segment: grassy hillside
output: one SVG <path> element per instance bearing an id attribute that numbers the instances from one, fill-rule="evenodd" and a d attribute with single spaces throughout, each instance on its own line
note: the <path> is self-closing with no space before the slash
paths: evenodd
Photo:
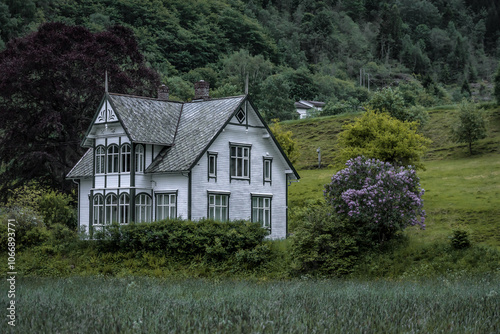
<path id="1" fill-rule="evenodd" d="M 427 231 L 412 230 L 408 232 L 416 242 L 424 244 L 447 240 L 454 228 L 466 229 L 474 242 L 490 245 L 500 249 L 500 109 L 491 109 L 485 112 L 487 117 L 488 137 L 473 145 L 474 155 L 469 157 L 466 145 L 455 143 L 450 139 L 450 131 L 457 110 L 451 105 L 430 110 L 430 121 L 421 131 L 434 141 L 424 160 L 427 171 L 419 172 L 422 187 L 426 190 L 424 198 L 427 215 Z M 336 134 L 341 130 L 342 124 L 352 121 L 356 115 L 345 115 L 333 117 L 287 122 L 283 125 L 286 130 L 292 131 L 299 144 L 301 155 L 297 164 L 301 178 L 300 182 L 291 184 L 290 193 L 290 208 L 310 205 L 323 200 L 322 187 L 329 182 L 334 170 L 330 168 L 317 169 L 317 146 L 322 148 L 322 159 L 325 166 L 334 162 L 335 154 Z"/>
<path id="2" fill-rule="evenodd" d="M 353 121 L 355 117 L 360 116 L 360 113 L 332 116 L 282 122 L 284 130 L 292 131 L 294 139 L 298 142 L 300 153 L 299 161 L 294 165 L 298 170 L 311 169 L 317 169 L 318 163 L 317 148 L 321 146 L 322 158 L 322 165 L 326 166 L 334 164 L 336 140 L 337 134 L 342 131 L 342 125 Z M 456 143 L 452 141 L 450 132 L 458 111 L 454 105 L 437 107 L 429 110 L 430 120 L 422 130 L 423 134 L 434 141 L 425 157 L 425 161 L 448 159 L 465 158 L 469 156 L 465 144 Z M 485 115 L 487 119 L 488 137 L 473 145 L 473 149 L 477 155 L 472 158 L 491 153 L 500 153 L 500 108 L 486 110 Z"/>

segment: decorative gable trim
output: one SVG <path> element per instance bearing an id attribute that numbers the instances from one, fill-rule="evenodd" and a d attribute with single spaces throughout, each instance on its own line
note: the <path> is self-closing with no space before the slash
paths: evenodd
<path id="1" fill-rule="evenodd" d="M 91 124 L 87 130 L 81 144 L 82 147 L 92 148 L 93 146 L 86 142 L 89 137 L 92 127 L 96 124 L 100 124 L 113 123 L 119 122 L 126 134 L 131 143 L 132 139 L 128 130 L 125 126 L 123 122 L 120 118 L 118 113 L 115 112 L 116 108 L 109 97 L 108 93 L 105 93 L 99 105 L 98 112 L 95 113 L 93 118 Z"/>
<path id="2" fill-rule="evenodd" d="M 102 105 L 100 110 L 97 115 L 95 122 L 96 124 L 105 123 L 118 122 L 118 119 L 114 110 L 114 109 L 109 102 L 111 102 L 106 100 Z"/>

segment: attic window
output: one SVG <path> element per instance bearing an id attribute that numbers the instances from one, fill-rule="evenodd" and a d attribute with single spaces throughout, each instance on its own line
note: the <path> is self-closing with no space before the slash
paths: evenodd
<path id="1" fill-rule="evenodd" d="M 236 114 L 235 116 L 237 120 L 238 120 L 241 125 L 245 119 L 245 111 L 244 113 L 243 109 L 240 109 Z"/>

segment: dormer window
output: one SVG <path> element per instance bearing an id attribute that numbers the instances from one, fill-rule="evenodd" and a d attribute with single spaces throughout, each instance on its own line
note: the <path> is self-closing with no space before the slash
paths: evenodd
<path id="1" fill-rule="evenodd" d="M 144 172 L 144 164 L 145 166 L 144 159 L 144 146 L 140 144 L 136 146 L 135 153 L 135 171 L 138 172 Z"/>
<path id="2" fill-rule="evenodd" d="M 107 168 L 108 173 L 118 173 L 119 171 L 119 150 L 117 145 L 112 145 L 108 147 L 107 154 L 108 159 Z"/>

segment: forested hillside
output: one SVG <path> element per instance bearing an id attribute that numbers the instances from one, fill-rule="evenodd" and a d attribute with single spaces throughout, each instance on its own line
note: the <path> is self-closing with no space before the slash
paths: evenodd
<path id="1" fill-rule="evenodd" d="M 360 71 L 364 74 L 363 86 L 373 89 L 410 79 L 413 74 L 435 96 L 440 85 L 454 85 L 456 91 L 451 90 L 449 98 L 457 100 L 471 91 L 470 84 L 477 83 L 477 88 L 487 97 L 500 53 L 499 3 L 494 0 L 389 0 L 385 1 L 363 0 L 289 1 L 255 0 L 167 0 L 88 0 L 3 0 L 0 4 L 0 49 L 4 48 L 7 41 L 34 31 L 41 22 L 60 21 L 74 25 L 83 25 L 95 33 L 116 24 L 132 28 L 138 40 L 140 49 L 149 64 L 162 75 L 164 82 L 168 82 L 174 96 L 185 101 L 192 96 L 192 82 L 202 78 L 210 82 L 215 96 L 243 92 L 245 75 L 249 73 L 250 91 L 260 110 L 270 117 L 290 118 L 292 108 L 290 102 L 297 99 L 342 100 L 352 96 L 363 102 L 368 94 L 358 86 Z"/>

